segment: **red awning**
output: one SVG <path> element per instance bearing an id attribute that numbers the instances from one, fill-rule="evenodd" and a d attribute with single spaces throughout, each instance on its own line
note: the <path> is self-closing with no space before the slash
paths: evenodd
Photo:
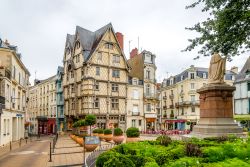
<path id="1" fill-rule="evenodd" d="M 178 123 L 183 123 L 187 121 L 183 119 L 170 119 L 165 121 L 167 123 L 173 123 L 177 122 Z"/>

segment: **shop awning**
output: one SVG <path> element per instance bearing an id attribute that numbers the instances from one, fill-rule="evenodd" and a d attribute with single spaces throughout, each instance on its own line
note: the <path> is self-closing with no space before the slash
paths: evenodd
<path id="1" fill-rule="evenodd" d="M 146 118 L 146 122 L 155 122 L 156 118 Z"/>
<path id="2" fill-rule="evenodd" d="M 183 123 L 187 121 L 188 120 L 180 119 L 169 119 L 164 122 L 169 123 L 175 123 L 175 122 L 179 123 Z"/>

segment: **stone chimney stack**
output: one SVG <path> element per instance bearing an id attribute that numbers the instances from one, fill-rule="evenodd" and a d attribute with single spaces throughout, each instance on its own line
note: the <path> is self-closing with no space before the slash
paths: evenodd
<path id="1" fill-rule="evenodd" d="M 122 33 L 118 32 L 115 33 L 120 46 L 123 52 L 124 48 L 124 37 Z"/>
<path id="2" fill-rule="evenodd" d="M 139 49 L 135 48 L 131 50 L 133 51 L 130 52 L 130 58 L 132 58 L 136 56 L 137 54 L 138 56 L 138 50 Z"/>

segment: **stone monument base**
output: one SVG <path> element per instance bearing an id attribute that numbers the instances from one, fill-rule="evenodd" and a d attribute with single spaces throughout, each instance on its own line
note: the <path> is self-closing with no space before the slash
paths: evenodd
<path id="1" fill-rule="evenodd" d="M 243 136 L 243 132 L 241 127 L 236 123 L 234 122 L 233 117 L 233 92 L 236 87 L 224 84 L 209 84 L 196 91 L 200 94 L 200 119 L 197 125 L 193 126 L 193 131 L 187 136 L 200 138 L 211 137 L 215 137 L 233 135 L 239 136 Z"/>

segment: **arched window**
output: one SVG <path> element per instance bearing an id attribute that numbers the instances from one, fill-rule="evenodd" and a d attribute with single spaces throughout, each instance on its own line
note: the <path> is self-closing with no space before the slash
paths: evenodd
<path id="1" fill-rule="evenodd" d="M 81 42 L 77 41 L 75 47 L 77 49 L 81 48 L 80 47 L 80 43 Z"/>

